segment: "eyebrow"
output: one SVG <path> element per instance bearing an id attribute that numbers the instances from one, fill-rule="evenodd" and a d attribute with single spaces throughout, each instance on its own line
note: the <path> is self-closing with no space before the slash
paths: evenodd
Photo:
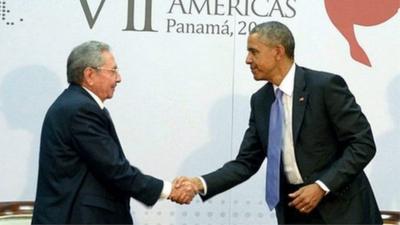
<path id="1" fill-rule="evenodd" d="M 256 52 L 258 51 L 254 48 L 249 47 L 248 46 L 247 51 Z"/>

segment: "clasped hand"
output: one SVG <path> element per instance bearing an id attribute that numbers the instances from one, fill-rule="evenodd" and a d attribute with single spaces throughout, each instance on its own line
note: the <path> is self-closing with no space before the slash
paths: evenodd
<path id="1" fill-rule="evenodd" d="M 184 177 L 182 176 L 183 177 L 178 177 L 173 181 L 171 194 L 169 195 L 168 199 L 175 202 L 179 204 L 189 204 L 192 200 L 199 192 L 199 190 L 196 185 L 193 179 L 193 178 Z"/>

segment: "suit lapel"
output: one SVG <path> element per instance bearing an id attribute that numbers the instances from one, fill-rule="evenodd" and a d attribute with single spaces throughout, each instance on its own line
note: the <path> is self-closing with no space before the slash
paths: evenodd
<path id="1" fill-rule="evenodd" d="M 254 103 L 258 106 L 257 109 L 257 115 L 261 115 L 255 118 L 261 122 L 256 124 L 260 124 L 260 136 L 264 138 L 262 139 L 268 141 L 269 127 L 269 122 L 271 106 L 275 98 L 273 87 L 272 83 L 268 82 L 265 87 L 265 91 L 260 92 L 260 97 L 256 103 Z"/>
<path id="2" fill-rule="evenodd" d="M 111 135 L 118 144 L 119 146 L 120 144 L 115 128 L 111 117 L 109 111 L 105 108 L 101 111 L 103 111 L 103 113 L 107 119 L 108 120 L 109 130 L 111 134 Z"/>
<path id="3" fill-rule="evenodd" d="M 107 109 L 106 109 L 104 110 L 100 109 L 100 106 L 99 109 L 102 113 L 102 117 L 103 115 L 106 119 L 108 123 L 107 122 L 108 130 L 109 130 L 111 135 L 116 142 L 120 145 L 120 143 L 112 120 L 110 115 Z M 92 101 L 97 105 L 98 105 L 97 103 L 89 93 L 80 86 L 75 84 L 71 84 L 68 89 L 79 92 L 90 99 Z M 107 112 L 105 111 L 106 110 L 107 110 Z"/>
<path id="4" fill-rule="evenodd" d="M 293 104 L 292 119 L 293 137 L 294 145 L 296 145 L 301 125 L 304 117 L 305 109 L 308 99 L 308 93 L 305 89 L 306 87 L 304 75 L 304 70 L 296 65 L 296 66 L 293 95 Z"/>

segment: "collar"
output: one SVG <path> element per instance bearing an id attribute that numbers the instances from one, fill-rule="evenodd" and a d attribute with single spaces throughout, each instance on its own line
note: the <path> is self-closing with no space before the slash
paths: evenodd
<path id="1" fill-rule="evenodd" d="M 279 88 L 282 92 L 289 96 L 292 96 L 294 87 L 295 68 L 295 63 L 293 63 L 290 68 L 288 72 L 282 81 L 279 87 Z M 274 85 L 273 84 L 274 90 L 275 91 L 278 87 L 279 86 Z"/>
<path id="2" fill-rule="evenodd" d="M 96 102 L 102 110 L 103 110 L 105 106 L 104 105 L 104 104 L 98 96 L 88 89 L 86 87 L 82 86 L 83 89 L 87 91 L 90 95 Z"/>

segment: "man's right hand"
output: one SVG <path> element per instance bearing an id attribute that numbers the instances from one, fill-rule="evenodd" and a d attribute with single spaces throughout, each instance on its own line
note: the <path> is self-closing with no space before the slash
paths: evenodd
<path id="1" fill-rule="evenodd" d="M 191 178 L 185 177 L 181 176 L 183 177 L 178 177 L 173 181 L 172 186 L 172 190 L 170 196 L 167 198 L 179 204 L 189 204 L 196 195 L 197 194 L 203 189 L 202 186 L 201 181 L 197 178 Z"/>

